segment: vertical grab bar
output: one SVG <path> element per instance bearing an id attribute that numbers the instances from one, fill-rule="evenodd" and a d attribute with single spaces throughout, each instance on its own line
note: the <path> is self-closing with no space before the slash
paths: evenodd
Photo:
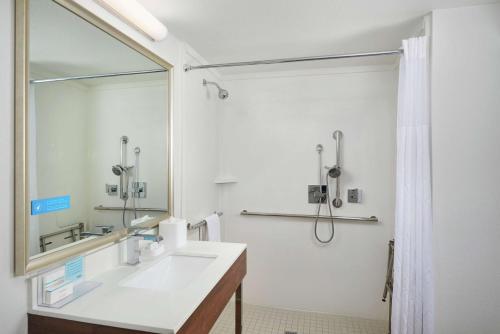
<path id="1" fill-rule="evenodd" d="M 341 148 L 340 144 L 343 134 L 340 130 L 336 130 L 333 134 L 333 138 L 336 142 L 336 164 L 335 164 L 337 168 L 341 169 L 341 154 L 340 150 Z M 335 198 L 333 202 L 333 205 L 337 208 L 341 207 L 342 205 L 342 201 L 340 197 L 340 184 L 339 180 L 340 178 L 340 174 L 336 179 L 336 193 Z"/>
<path id="2" fill-rule="evenodd" d="M 123 168 L 127 168 L 127 149 L 128 137 L 124 135 L 120 137 L 120 163 Z M 120 198 L 126 200 L 124 199 L 128 199 L 128 172 L 127 170 L 125 174 L 123 171 L 120 175 Z"/>

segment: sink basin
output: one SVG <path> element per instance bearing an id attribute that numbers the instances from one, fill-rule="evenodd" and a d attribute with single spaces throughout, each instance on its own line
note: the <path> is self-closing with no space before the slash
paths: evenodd
<path id="1" fill-rule="evenodd" d="M 216 256 L 174 255 L 169 256 L 147 269 L 127 279 L 120 285 L 124 287 L 140 288 L 145 289 L 165 291 L 169 291 L 182 289 L 188 286 L 199 275 L 215 260 Z"/>

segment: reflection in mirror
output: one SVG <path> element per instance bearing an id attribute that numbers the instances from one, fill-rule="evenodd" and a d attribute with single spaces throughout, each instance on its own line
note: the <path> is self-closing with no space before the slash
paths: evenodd
<path id="1" fill-rule="evenodd" d="M 164 214 L 168 209 L 168 105 L 167 74 L 162 67 L 50 0 L 30 1 L 29 51 L 30 74 L 28 120 L 29 197 L 31 202 L 30 224 L 30 256 L 60 248 L 75 242 L 81 242 L 131 225 L 133 219 Z"/>

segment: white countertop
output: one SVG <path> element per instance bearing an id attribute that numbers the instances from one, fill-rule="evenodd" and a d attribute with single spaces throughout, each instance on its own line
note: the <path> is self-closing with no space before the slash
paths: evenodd
<path id="1" fill-rule="evenodd" d="M 172 292 L 124 287 L 119 285 L 124 279 L 133 274 L 151 267 L 159 260 L 173 253 L 166 253 L 159 256 L 157 260 L 144 262 L 134 266 L 119 266 L 104 273 L 92 279 L 94 281 L 103 282 L 101 286 L 76 300 L 58 309 L 36 306 L 32 306 L 29 313 L 39 315 L 84 322 L 156 333 L 176 333 L 201 303 L 246 248 L 245 244 L 210 242 L 188 241 L 186 245 L 180 248 L 176 249 L 174 253 L 189 254 L 207 256 L 217 256 L 215 260 L 196 278 L 185 288 Z"/>

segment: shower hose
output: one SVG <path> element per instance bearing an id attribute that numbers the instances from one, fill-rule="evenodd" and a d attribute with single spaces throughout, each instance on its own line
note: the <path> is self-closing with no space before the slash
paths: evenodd
<path id="1" fill-rule="evenodd" d="M 323 244 L 325 244 L 329 243 L 333 240 L 335 232 L 334 222 L 329 192 L 328 181 L 328 174 L 326 174 L 325 177 L 325 182 L 327 186 L 326 197 L 327 195 L 327 204 L 329 211 L 329 212 L 331 219 L 331 233 L 330 237 L 326 240 L 322 240 L 319 236 L 317 231 L 320 212 L 322 202 L 322 198 L 319 199 L 318 204 L 317 214 L 315 219 L 314 228 L 315 237 L 317 241 Z"/>
<path id="2" fill-rule="evenodd" d="M 319 157 L 319 175 L 318 179 L 319 183 L 321 197 L 319 197 L 318 201 L 318 205 L 317 212 L 314 224 L 314 232 L 316 240 L 321 243 L 324 244 L 330 243 L 333 240 L 335 232 L 334 221 L 331 205 L 329 184 L 328 173 L 325 174 L 325 178 L 327 203 L 331 220 L 331 235 L 327 240 L 323 240 L 319 237 L 317 229 L 318 229 L 318 224 L 323 196 L 321 187 L 322 183 L 322 148 L 321 145 L 318 151 Z"/>
<path id="3" fill-rule="evenodd" d="M 127 201 L 128 198 L 126 198 L 125 197 L 124 202 L 122 213 L 122 223 L 124 228 L 128 228 L 127 227 L 125 220 L 126 207 Z"/>
<path id="4" fill-rule="evenodd" d="M 127 229 L 127 225 L 125 221 L 125 216 L 127 207 L 126 207 L 128 199 L 128 197 L 124 199 L 124 203 L 122 213 L 122 223 L 125 229 L 126 227 Z M 132 198 L 133 203 L 134 219 L 137 219 L 137 209 L 136 207 L 135 198 Z"/>

